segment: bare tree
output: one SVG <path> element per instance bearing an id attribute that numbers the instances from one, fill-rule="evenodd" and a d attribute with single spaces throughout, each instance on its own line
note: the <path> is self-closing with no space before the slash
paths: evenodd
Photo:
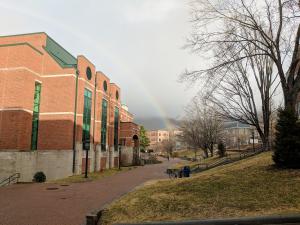
<path id="1" fill-rule="evenodd" d="M 174 139 L 172 138 L 168 139 L 170 140 L 163 140 L 161 143 L 162 150 L 166 152 L 168 155 L 172 155 L 173 151 L 175 148 L 176 144 Z"/>
<path id="2" fill-rule="evenodd" d="M 264 149 L 268 149 L 270 129 L 271 104 L 271 100 L 277 88 L 276 81 L 278 76 L 273 71 L 273 62 L 267 57 L 263 55 L 256 55 L 242 60 L 238 60 L 231 65 L 219 69 L 213 76 L 218 79 L 218 83 L 214 80 L 210 81 L 204 90 L 205 98 L 215 104 L 217 112 L 223 117 L 229 119 L 254 126 L 257 130 L 262 140 Z M 239 55 L 250 55 L 252 50 L 248 47 L 241 50 L 238 54 L 234 55 L 235 53 L 228 49 L 228 54 L 223 57 L 218 57 L 220 61 L 227 61 L 229 57 L 232 59 L 241 57 Z M 225 43 L 226 44 L 220 44 L 220 48 L 230 45 Z M 259 93 L 256 97 L 255 93 Z"/>
<path id="3" fill-rule="evenodd" d="M 196 160 L 197 152 L 202 145 L 201 146 L 201 142 L 199 132 L 199 128 L 197 125 L 196 121 L 197 119 L 193 116 L 195 115 L 191 115 L 181 120 L 179 128 L 182 132 L 178 137 L 180 141 L 187 144 L 189 148 L 191 148 L 194 152 L 195 156 L 195 160 Z M 203 149 L 204 152 L 206 157 L 208 157 L 208 153 L 207 149 Z"/>
<path id="4" fill-rule="evenodd" d="M 195 149 L 201 148 L 204 152 L 205 156 L 208 157 L 208 150 L 211 154 L 213 157 L 213 150 L 214 144 L 216 144 L 220 138 L 223 128 L 222 123 L 220 119 L 215 112 L 215 110 L 211 107 L 205 104 L 205 101 L 201 104 L 196 97 L 186 111 L 186 115 L 181 124 L 180 128 L 182 132 L 182 137 L 186 143 L 187 143 Z"/>
<path id="5" fill-rule="evenodd" d="M 203 78 L 217 82 L 216 74 L 235 66 L 237 62 L 245 63 L 245 59 L 250 65 L 256 57 L 267 57 L 266 61 L 278 74 L 285 102 L 285 107 L 295 111 L 297 96 L 300 90 L 299 52 L 300 32 L 299 18 L 300 17 L 298 0 L 225 0 L 221 1 L 215 0 L 196 0 L 191 2 L 192 14 L 192 20 L 194 31 L 189 40 L 187 46 L 191 48 L 193 52 L 206 55 L 214 60 L 208 67 L 200 70 L 188 72 L 183 76 L 183 79 L 196 80 Z M 224 48 L 219 48 L 221 44 Z M 220 61 L 221 57 L 225 57 Z"/>

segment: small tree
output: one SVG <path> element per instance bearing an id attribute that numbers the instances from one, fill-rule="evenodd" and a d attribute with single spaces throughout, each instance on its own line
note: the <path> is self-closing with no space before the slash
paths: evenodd
<path id="1" fill-rule="evenodd" d="M 226 152 L 226 150 L 225 146 L 223 142 L 219 142 L 218 145 L 218 153 L 220 157 L 224 157 Z"/>
<path id="2" fill-rule="evenodd" d="M 150 145 L 150 141 L 148 137 L 146 135 L 146 131 L 144 127 L 142 125 L 140 128 L 140 146 L 141 150 L 145 151 L 146 147 L 148 147 Z"/>
<path id="3" fill-rule="evenodd" d="M 300 126 L 297 122 L 297 118 L 293 110 L 287 109 L 280 109 L 278 115 L 279 118 L 276 127 L 276 138 L 274 152 L 273 159 L 276 165 L 276 166 L 286 168 L 300 168 Z"/>
<path id="4" fill-rule="evenodd" d="M 174 148 L 175 148 L 175 141 L 172 139 L 168 139 L 170 140 L 163 140 L 161 143 L 163 151 L 167 152 L 168 155 L 172 156 Z"/>

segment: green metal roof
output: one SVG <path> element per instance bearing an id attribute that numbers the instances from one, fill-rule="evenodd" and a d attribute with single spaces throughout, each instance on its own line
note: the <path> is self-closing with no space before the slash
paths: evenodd
<path id="1" fill-rule="evenodd" d="M 51 38 L 48 35 L 47 37 L 45 49 L 54 59 L 61 67 L 66 68 L 76 68 L 77 66 L 77 59 L 71 54 L 56 42 Z"/>

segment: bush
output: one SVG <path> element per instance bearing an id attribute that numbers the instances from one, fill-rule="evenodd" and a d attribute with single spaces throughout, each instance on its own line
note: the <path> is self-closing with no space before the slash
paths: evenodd
<path id="1" fill-rule="evenodd" d="M 219 142 L 221 143 L 218 143 L 218 153 L 220 157 L 224 157 L 225 155 L 226 150 L 225 146 L 223 142 Z"/>
<path id="2" fill-rule="evenodd" d="M 300 168 L 300 126 L 297 122 L 297 118 L 293 110 L 287 109 L 283 109 L 285 110 L 280 109 L 278 113 L 278 119 L 276 127 L 276 134 L 275 145 L 274 149 L 273 160 L 278 167 L 289 168 Z"/>
<path id="3" fill-rule="evenodd" d="M 33 179 L 35 182 L 42 183 L 46 181 L 46 175 L 41 171 L 37 172 L 36 172 L 34 176 L 34 179 Z"/>

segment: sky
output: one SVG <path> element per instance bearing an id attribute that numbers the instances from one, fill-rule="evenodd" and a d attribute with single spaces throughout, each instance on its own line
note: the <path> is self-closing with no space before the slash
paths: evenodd
<path id="1" fill-rule="evenodd" d="M 190 88 L 186 85 L 178 82 L 179 75 L 187 69 L 197 68 L 200 59 L 183 48 L 191 30 L 191 24 L 189 20 L 189 0 L 63 0 L 26 0 L 20 1 L 14 0 L 0 1 L 1 12 L 0 17 L 0 35 L 19 34 L 33 32 L 45 32 L 75 56 L 83 54 L 95 65 L 97 70 L 103 72 L 110 77 L 111 81 L 118 84 L 121 88 L 121 94 L 122 102 L 126 104 L 131 112 L 138 118 L 157 117 L 177 118 L 183 114 L 184 108 L 196 93 L 196 87 Z"/>

